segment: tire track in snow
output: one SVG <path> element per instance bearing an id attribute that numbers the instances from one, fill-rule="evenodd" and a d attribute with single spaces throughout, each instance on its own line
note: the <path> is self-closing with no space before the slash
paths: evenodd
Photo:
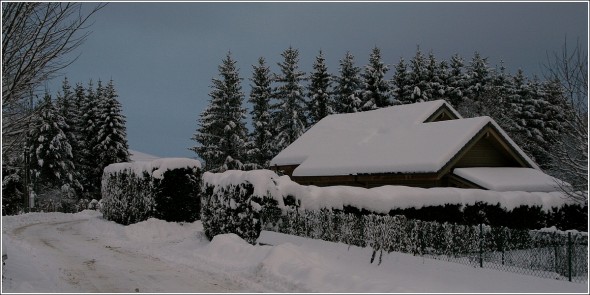
<path id="1" fill-rule="evenodd" d="M 49 272 L 57 272 L 60 279 L 66 283 L 83 292 L 203 292 L 207 293 L 220 292 L 248 292 L 238 283 L 227 279 L 222 276 L 199 270 L 178 264 L 173 264 L 152 256 L 129 249 L 104 244 L 99 238 L 88 235 L 78 227 L 89 219 L 73 220 L 75 221 L 38 223 L 21 226 L 11 231 L 14 237 L 25 242 L 36 249 L 39 255 L 54 262 L 44 266 Z"/>

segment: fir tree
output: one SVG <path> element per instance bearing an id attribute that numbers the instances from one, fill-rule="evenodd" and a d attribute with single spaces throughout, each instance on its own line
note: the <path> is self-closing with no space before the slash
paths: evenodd
<path id="1" fill-rule="evenodd" d="M 205 170 L 209 171 L 218 172 L 235 169 L 243 169 L 246 155 L 247 131 L 244 120 L 245 119 L 246 109 L 242 107 L 244 96 L 241 86 L 241 79 L 235 62 L 229 52 L 219 67 L 219 78 L 212 79 L 212 90 L 209 94 L 210 98 L 209 105 L 201 115 L 197 132 L 193 138 L 199 145 L 192 148 L 205 162 Z"/>
<path id="2" fill-rule="evenodd" d="M 118 96 L 114 86 L 113 80 L 110 80 L 106 88 L 100 92 L 102 96 L 99 100 L 98 111 L 98 131 L 96 135 L 96 144 L 93 149 L 98 160 L 98 163 L 101 171 L 107 166 L 113 163 L 127 162 L 129 159 L 128 145 L 126 135 L 125 117 L 122 113 L 122 107 L 120 103 L 117 99 Z"/>
<path id="3" fill-rule="evenodd" d="M 466 90 L 467 94 L 464 100 L 463 106 L 460 109 L 466 117 L 474 117 L 483 115 L 483 108 L 481 100 L 481 96 L 487 91 L 490 80 L 490 70 L 487 62 L 487 58 L 484 58 L 476 51 L 467 69 L 467 85 Z"/>
<path id="4" fill-rule="evenodd" d="M 395 67 L 395 72 L 393 76 L 391 84 L 392 88 L 393 100 L 398 104 L 407 104 L 412 103 L 412 97 L 413 89 L 410 83 L 410 75 L 408 71 L 407 66 L 403 58 L 401 58 Z"/>
<path id="5" fill-rule="evenodd" d="M 99 101 L 102 97 L 103 88 L 100 79 L 98 85 L 96 92 L 95 92 L 92 80 L 90 80 L 86 89 L 86 93 L 81 104 L 81 120 L 82 118 L 81 127 L 82 132 L 81 137 L 81 164 L 82 178 L 84 190 L 88 198 L 93 198 L 100 199 L 100 184 L 102 173 L 98 159 L 95 154 L 95 147 L 98 143 L 97 136 L 99 129 Z M 76 91 L 78 99 L 80 94 Z"/>
<path id="6" fill-rule="evenodd" d="M 281 73 L 275 76 L 275 81 L 280 84 L 274 89 L 274 97 L 278 100 L 278 104 L 274 106 L 273 124 L 278 132 L 275 141 L 274 145 L 277 150 L 282 150 L 304 133 L 307 127 L 307 121 L 305 113 L 305 107 L 306 103 L 304 95 L 304 87 L 301 83 L 305 80 L 305 73 L 299 70 L 298 61 L 299 63 L 299 50 L 290 47 L 281 54 L 284 59 L 279 65 Z"/>
<path id="7" fill-rule="evenodd" d="M 251 89 L 249 101 L 252 105 L 252 110 L 250 113 L 252 117 L 253 130 L 250 136 L 248 155 L 251 163 L 255 165 L 255 168 L 269 168 L 270 161 L 276 152 L 272 143 L 274 136 L 274 129 L 271 122 L 270 106 L 272 95 L 270 68 L 266 66 L 264 58 L 260 57 L 258 61 L 258 65 L 253 66 L 253 73 Z"/>
<path id="8" fill-rule="evenodd" d="M 363 85 L 362 104 L 361 109 L 364 111 L 390 106 L 391 104 L 389 97 L 390 93 L 389 86 L 384 77 L 388 70 L 388 66 L 382 62 L 380 50 L 378 47 L 374 47 L 369 58 L 369 64 L 365 67 L 365 71 L 362 75 L 363 81 Z"/>
<path id="9" fill-rule="evenodd" d="M 410 78 L 411 84 L 412 94 L 410 103 L 413 103 L 427 101 L 429 100 L 428 95 L 429 91 L 428 80 L 428 71 L 426 67 L 426 60 L 419 47 L 418 46 L 416 53 L 414 57 L 410 62 L 411 70 Z"/>
<path id="10" fill-rule="evenodd" d="M 66 135 L 63 130 L 68 128 L 64 119 L 55 108 L 50 95 L 46 93 L 43 100 L 39 106 L 38 116 L 34 117 L 29 138 L 31 139 L 29 151 L 31 177 L 37 193 L 39 195 L 44 192 L 49 192 L 53 190 L 60 190 L 66 192 L 73 191 L 75 187 L 79 185 L 74 176 L 75 167 L 72 160 L 72 150 Z"/>
<path id="11" fill-rule="evenodd" d="M 446 74 L 446 62 L 438 63 L 433 53 L 431 52 L 428 58 L 428 62 L 426 67 L 427 73 L 427 85 L 425 90 L 426 94 L 425 95 L 428 100 L 434 100 L 441 99 L 445 97 L 445 81 L 444 81 Z"/>
<path id="12" fill-rule="evenodd" d="M 80 172 L 79 170 L 82 166 L 80 159 L 81 158 L 80 151 L 81 146 L 80 137 L 82 133 L 80 121 L 80 107 L 77 103 L 76 93 L 73 92 L 66 77 L 63 79 L 62 85 L 62 89 L 61 93 L 58 93 L 55 106 L 58 112 L 65 122 L 65 126 L 62 130 L 66 136 L 67 140 L 71 147 L 72 153 L 72 161 L 76 169 L 73 173 L 75 179 L 80 181 Z M 82 186 L 76 187 L 78 191 L 77 193 L 81 193 Z"/>
<path id="13" fill-rule="evenodd" d="M 339 76 L 336 79 L 334 109 L 335 113 L 351 113 L 360 111 L 361 102 L 360 95 L 360 87 L 361 83 L 360 76 L 360 68 L 354 65 L 354 56 L 347 51 L 344 58 L 340 60 Z"/>
<path id="14" fill-rule="evenodd" d="M 463 68 L 464 68 L 464 61 L 457 53 L 451 57 L 448 81 L 447 84 L 447 90 L 445 91 L 448 102 L 456 109 L 463 103 L 465 91 L 466 83 L 466 79 Z"/>
<path id="15" fill-rule="evenodd" d="M 313 71 L 310 76 L 308 110 L 309 116 L 309 125 L 312 126 L 326 116 L 334 112 L 332 106 L 333 105 L 331 91 L 331 77 L 327 70 L 327 67 L 325 63 L 325 59 L 321 50 L 313 65 Z"/>
<path id="16" fill-rule="evenodd" d="M 553 146 L 559 141 L 565 128 L 566 112 L 567 107 L 565 103 L 564 95 L 559 81 L 555 80 L 545 81 L 542 86 L 547 104 L 545 109 L 542 113 L 545 122 L 544 127 L 545 136 L 549 146 L 548 150 L 552 150 Z"/>

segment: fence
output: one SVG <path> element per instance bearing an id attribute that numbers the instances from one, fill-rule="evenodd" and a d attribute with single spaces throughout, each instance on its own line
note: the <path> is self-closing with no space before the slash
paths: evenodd
<path id="1" fill-rule="evenodd" d="M 272 224 L 265 223 L 265 229 L 295 235 L 364 247 L 368 246 L 374 249 L 371 261 L 380 263 L 383 252 L 402 252 L 442 260 L 495 269 L 548 278 L 578 282 L 588 282 L 588 237 L 586 233 L 552 231 L 548 232 L 522 229 L 511 229 L 504 227 L 492 227 L 482 224 L 476 226 L 431 222 L 408 219 L 403 216 L 389 216 L 353 214 L 328 210 L 310 211 L 300 211 L 295 209 L 280 217 L 280 222 Z"/>
<path id="2" fill-rule="evenodd" d="M 553 279 L 566 280 L 573 282 L 588 282 L 588 262 L 587 258 L 588 244 L 587 235 L 567 233 L 529 231 L 531 241 L 519 248 L 511 248 L 502 244 L 497 244 L 489 240 L 494 237 L 482 227 L 483 236 L 478 236 L 477 243 L 481 245 L 478 253 L 466 253 L 455 255 L 441 255 L 425 253 L 424 256 L 435 259 L 444 260 L 482 267 Z"/>

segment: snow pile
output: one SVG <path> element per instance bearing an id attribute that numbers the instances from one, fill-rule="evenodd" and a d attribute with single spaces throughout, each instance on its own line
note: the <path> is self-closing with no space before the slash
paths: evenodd
<path id="1" fill-rule="evenodd" d="M 183 223 L 169 222 L 154 218 L 149 218 L 148 220 L 129 225 L 125 227 L 125 233 L 128 238 L 135 241 L 148 243 L 153 242 L 162 242 L 183 240 L 195 235 L 195 233 L 202 230 L 202 225 L 195 223 Z"/>
<path id="2" fill-rule="evenodd" d="M 213 186 L 217 189 L 247 183 L 252 184 L 254 188 L 254 195 L 261 197 L 269 196 L 275 199 L 278 203 L 279 208 L 284 209 L 284 200 L 287 196 L 291 196 L 300 201 L 300 208 L 306 210 L 318 210 L 322 208 L 343 210 L 345 206 L 350 206 L 360 209 L 364 209 L 377 213 L 387 213 L 394 209 L 421 208 L 427 206 L 442 206 L 446 204 L 473 205 L 479 202 L 494 205 L 499 204 L 503 208 L 509 211 L 521 206 L 540 206 L 544 211 L 548 211 L 555 207 L 559 208 L 567 204 L 574 204 L 560 192 L 527 192 L 517 191 L 501 192 L 473 189 L 447 188 L 420 188 L 401 186 L 385 186 L 368 189 L 356 187 L 340 186 L 327 187 L 307 186 L 300 185 L 290 180 L 288 176 L 279 176 L 270 170 L 248 171 L 237 171 L 233 170 L 215 174 L 206 172 L 203 177 L 204 187 Z"/>
<path id="3" fill-rule="evenodd" d="M 232 234 L 217 236 L 210 242 L 200 238 L 203 234 L 200 221 L 181 225 L 152 219 L 129 227 L 104 220 L 94 210 L 76 214 L 46 213 L 33 213 L 16 216 L 2 216 L 3 246 L 7 247 L 8 259 L 3 271 L 2 292 L 109 293 L 128 293 L 139 287 L 141 293 L 209 293 L 212 284 L 220 285 L 220 290 L 231 290 L 243 293 L 433 293 L 588 293 L 587 284 L 573 283 L 561 280 L 548 279 L 443 261 L 394 252 L 384 254 L 382 265 L 370 264 L 371 249 L 269 232 L 263 232 L 258 242 L 270 245 L 254 246 Z M 54 249 L 38 241 L 42 239 L 64 248 Z M 94 268 L 90 269 L 78 261 L 95 261 Z M 153 231 L 159 231 L 156 241 L 148 233 Z M 52 222 L 75 221 L 65 226 Z"/>

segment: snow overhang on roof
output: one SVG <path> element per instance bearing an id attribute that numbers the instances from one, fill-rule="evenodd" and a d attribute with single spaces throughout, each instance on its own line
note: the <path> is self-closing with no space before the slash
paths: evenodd
<path id="1" fill-rule="evenodd" d="M 477 167 L 475 168 L 458 168 L 454 169 L 453 174 L 484 188 L 495 191 L 516 191 L 539 192 L 549 192 L 560 191 L 560 186 L 568 186 L 570 185 L 558 179 L 548 175 L 537 169 L 517 167 Z"/>

